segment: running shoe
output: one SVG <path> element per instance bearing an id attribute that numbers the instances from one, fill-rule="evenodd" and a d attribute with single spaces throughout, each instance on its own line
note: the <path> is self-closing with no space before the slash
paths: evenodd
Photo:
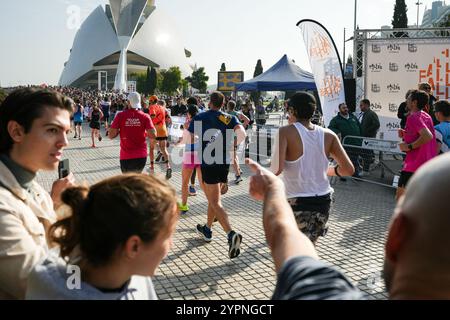
<path id="1" fill-rule="evenodd" d="M 172 176 L 172 170 L 171 168 L 167 168 L 166 173 L 166 179 L 169 180 Z"/>
<path id="2" fill-rule="evenodd" d="M 236 184 L 238 184 L 244 180 L 242 179 L 241 175 L 238 176 L 236 176 L 234 182 Z"/>
<path id="3" fill-rule="evenodd" d="M 229 254 L 230 259 L 236 258 L 240 253 L 240 246 L 242 242 L 242 235 L 233 231 L 229 231 L 231 232 L 228 234 Z"/>
<path id="4" fill-rule="evenodd" d="M 194 186 L 190 185 L 189 188 L 189 196 L 196 196 L 197 194 L 196 190 Z"/>
<path id="5" fill-rule="evenodd" d="M 201 235 L 206 242 L 210 242 L 212 239 L 212 233 L 211 229 L 206 226 L 207 225 L 202 225 L 198 224 L 196 230 L 199 235 Z"/>
<path id="6" fill-rule="evenodd" d="M 190 209 L 188 205 L 187 204 L 185 205 L 179 204 L 180 215 L 181 214 L 186 214 L 189 210 Z"/>

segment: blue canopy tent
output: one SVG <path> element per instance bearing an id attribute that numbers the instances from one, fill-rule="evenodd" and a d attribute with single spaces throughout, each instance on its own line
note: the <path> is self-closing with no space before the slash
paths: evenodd
<path id="1" fill-rule="evenodd" d="M 265 72 L 258 76 L 250 80 L 236 84 L 236 91 L 284 91 L 307 90 L 316 90 L 316 87 L 313 74 L 303 70 L 291 61 L 285 54 L 278 62 Z"/>

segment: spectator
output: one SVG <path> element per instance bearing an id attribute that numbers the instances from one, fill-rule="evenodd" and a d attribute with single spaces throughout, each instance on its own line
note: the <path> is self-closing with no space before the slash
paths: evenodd
<path id="1" fill-rule="evenodd" d="M 397 201 L 402 196 L 409 180 L 417 169 L 436 155 L 436 141 L 435 132 L 432 119 L 424 110 L 428 103 L 429 99 L 427 92 L 417 90 L 412 90 L 407 100 L 408 106 L 407 106 L 410 111 L 410 115 L 408 116 L 405 129 L 399 129 L 399 136 L 403 141 L 399 146 L 401 151 L 406 152 L 406 155 L 399 181 L 396 196 Z"/>
<path id="2" fill-rule="evenodd" d="M 358 158 L 360 151 L 360 149 L 348 146 L 357 144 L 356 140 L 351 138 L 345 139 L 348 136 L 361 136 L 361 126 L 357 118 L 353 114 L 349 113 L 349 109 L 345 103 L 341 103 L 339 106 L 339 114 L 330 121 L 329 128 L 330 129 L 340 136 L 341 140 L 345 144 L 344 148 L 351 160 L 353 164 L 355 171 L 354 176 L 360 177 L 360 171 Z"/>
<path id="3" fill-rule="evenodd" d="M 435 105 L 435 115 L 439 122 L 438 126 L 435 126 L 435 130 L 437 145 L 438 154 L 448 152 L 450 151 L 450 104 L 447 100 L 438 101 Z"/>
<path id="4" fill-rule="evenodd" d="M 73 174 L 54 183 L 50 195 L 35 181 L 37 172 L 41 170 L 56 170 L 61 159 L 63 150 L 68 144 L 67 134 L 70 128 L 70 115 L 73 110 L 73 102 L 61 94 L 51 90 L 25 88 L 16 90 L 9 95 L 0 106 L 0 272 L 0 299 L 23 299 L 25 296 L 27 279 L 33 267 L 47 255 L 49 244 L 46 237 L 49 226 L 57 220 L 54 209 L 58 209 L 60 205 L 60 193 L 74 182 Z"/>
<path id="5" fill-rule="evenodd" d="M 408 90 L 405 97 L 405 101 L 401 103 L 398 109 L 397 116 L 400 120 L 401 119 L 400 125 L 401 129 L 403 129 L 405 128 L 407 116 L 409 115 L 409 111 L 407 108 L 407 104 L 406 100 L 407 100 L 412 90 Z"/>
<path id="6" fill-rule="evenodd" d="M 172 187 L 152 176 L 137 174 L 128 174 L 107 179 L 89 188 L 85 187 L 71 188 L 63 193 L 62 198 L 72 214 L 53 225 L 50 232 L 50 237 L 60 248 L 60 258 L 53 254 L 35 268 L 28 281 L 27 299 L 47 299 L 51 300 L 72 299 L 153 300 L 157 298 L 151 279 L 162 259 L 166 256 L 172 245 L 172 238 L 178 217 L 175 192 Z M 68 286 L 70 273 L 68 267 L 77 265 L 83 280 L 79 290 L 71 290 Z"/>
<path id="7" fill-rule="evenodd" d="M 450 252 L 448 248 L 450 244 L 448 205 L 447 199 L 450 186 L 450 153 L 440 156 L 421 167 L 412 179 L 404 197 L 398 203 L 389 228 L 385 249 L 384 278 L 390 299 L 430 299 L 443 300 L 450 299 Z M 270 172 L 249 159 L 248 164 L 255 174 L 250 180 L 250 195 L 257 200 L 263 201 L 263 224 L 266 237 L 278 276 L 273 300 L 296 299 L 312 300 L 365 299 L 364 295 L 337 269 L 320 261 L 312 243 L 296 228 L 291 209 L 284 197 L 282 182 Z"/>
<path id="8" fill-rule="evenodd" d="M 255 118 L 257 126 L 260 126 L 265 125 L 266 121 L 266 112 L 261 100 L 261 98 L 258 102 L 258 104 L 256 107 L 256 114 Z"/>
<path id="9" fill-rule="evenodd" d="M 380 124 L 378 116 L 374 111 L 370 109 L 370 101 L 367 99 L 362 99 L 360 103 L 361 115 L 360 119 L 361 125 L 361 133 L 363 137 L 376 138 L 376 135 L 380 127 Z M 361 150 L 360 154 L 362 158 L 363 162 L 363 171 L 360 176 L 365 176 L 369 175 L 370 164 L 374 163 L 375 157 L 373 150 Z"/>
<path id="10" fill-rule="evenodd" d="M 305 92 L 300 92 L 292 96 L 288 103 L 289 125 L 284 127 L 280 128 L 273 155 L 271 169 L 277 175 L 283 174 L 283 180 L 288 201 L 293 211 L 299 229 L 315 244 L 319 237 L 325 235 L 328 229 L 327 224 L 331 207 L 333 189 L 331 187 L 327 175 L 352 175 L 354 168 L 335 133 L 328 129 L 312 124 L 311 120 L 316 108 L 316 102 L 313 96 Z M 332 156 L 337 162 L 336 167 L 329 167 L 329 160 Z"/>

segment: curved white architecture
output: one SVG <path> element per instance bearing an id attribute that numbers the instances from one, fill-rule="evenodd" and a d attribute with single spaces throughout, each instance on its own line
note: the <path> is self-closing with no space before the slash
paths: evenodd
<path id="1" fill-rule="evenodd" d="M 192 71 L 181 39 L 170 18 L 155 7 L 153 0 L 110 0 L 110 5 L 106 5 L 105 10 L 100 6 L 95 9 L 84 22 L 76 34 L 70 56 L 61 75 L 59 84 L 63 86 L 71 86 L 96 89 L 98 85 L 98 71 L 104 71 L 108 72 L 108 89 L 114 88 L 121 90 L 126 90 L 127 74 L 145 71 L 148 66 L 163 69 L 167 69 L 173 66 L 179 66 L 184 76 L 188 76 Z"/>

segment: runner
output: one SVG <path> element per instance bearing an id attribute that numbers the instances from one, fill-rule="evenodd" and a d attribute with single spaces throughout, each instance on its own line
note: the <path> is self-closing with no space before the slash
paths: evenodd
<path id="1" fill-rule="evenodd" d="M 211 228 L 214 220 L 216 217 L 227 235 L 229 248 L 228 253 L 231 259 L 236 258 L 240 253 L 240 245 L 242 241 L 242 235 L 232 230 L 227 214 L 222 205 L 221 200 L 221 183 L 226 183 L 230 165 L 229 152 L 233 145 L 233 134 L 227 134 L 227 130 L 232 130 L 237 136 L 237 142 L 238 144 L 244 140 L 246 135 L 244 129 L 236 117 L 227 114 L 220 111 L 224 103 L 225 98 L 223 94 L 219 92 L 215 92 L 210 95 L 209 111 L 201 113 L 195 116 L 188 129 L 191 134 L 191 143 L 195 143 L 195 134 L 202 138 L 201 151 L 201 169 L 204 191 L 208 201 L 208 210 L 207 221 L 205 225 L 197 224 L 197 231 L 207 243 L 212 240 L 212 232 Z"/>
<path id="2" fill-rule="evenodd" d="M 166 179 L 170 179 L 172 175 L 172 171 L 170 163 L 170 158 L 167 150 L 168 132 L 166 124 L 166 110 L 156 103 L 159 101 L 157 96 L 154 95 L 149 98 L 150 107 L 149 105 L 149 114 L 152 121 L 156 129 L 156 138 L 150 140 L 150 158 L 151 162 L 150 166 L 150 170 L 154 172 L 154 151 L 157 144 L 159 144 L 159 147 L 164 158 L 164 162 L 166 165 Z"/>
<path id="3" fill-rule="evenodd" d="M 90 120 L 90 124 L 89 125 L 92 130 L 91 131 L 92 144 L 91 148 L 96 148 L 95 143 L 95 138 L 98 138 L 99 141 L 103 140 L 102 139 L 100 132 L 100 122 L 103 116 L 103 115 L 102 111 L 98 108 L 98 106 L 96 102 L 94 102 L 89 116 Z"/>
<path id="4" fill-rule="evenodd" d="M 141 173 L 145 167 L 148 155 L 147 150 L 146 137 L 153 138 L 155 137 L 155 129 L 151 120 L 150 117 L 141 111 L 140 96 L 138 92 L 131 92 L 128 97 L 128 101 L 129 107 L 117 114 L 109 130 L 109 138 L 113 139 L 120 134 L 120 164 L 122 173 L 129 172 L 136 172 Z"/>
<path id="5" fill-rule="evenodd" d="M 75 110 L 73 117 L 73 120 L 75 129 L 75 133 L 74 137 L 76 140 L 77 136 L 80 141 L 81 139 L 82 130 L 83 116 L 84 109 L 83 107 L 80 103 L 80 101 L 79 99 L 75 99 L 75 105 L 76 103 Z"/>
<path id="6" fill-rule="evenodd" d="M 242 180 L 242 172 L 239 163 L 238 154 L 238 150 L 239 146 L 237 143 L 236 139 L 238 138 L 234 137 L 234 147 L 231 153 L 232 164 L 235 174 L 235 178 L 234 182 L 235 184 L 239 184 Z M 231 115 L 236 117 L 244 127 L 244 129 L 248 127 L 250 123 L 250 119 L 247 116 L 240 112 L 235 111 L 236 102 L 230 100 L 227 104 L 227 113 Z"/>
<path id="7" fill-rule="evenodd" d="M 182 200 L 179 208 L 182 215 L 189 211 L 189 207 L 187 204 L 188 194 L 190 193 L 189 188 L 189 181 L 195 172 L 197 172 L 198 179 L 201 183 L 202 180 L 200 166 L 200 162 L 198 156 L 198 137 L 195 137 L 195 142 L 191 144 L 191 136 L 188 130 L 191 121 L 199 112 L 199 108 L 195 105 L 188 105 L 188 112 L 186 121 L 184 125 L 183 136 L 181 139 L 181 143 L 185 145 L 183 156 L 182 175 Z"/>

